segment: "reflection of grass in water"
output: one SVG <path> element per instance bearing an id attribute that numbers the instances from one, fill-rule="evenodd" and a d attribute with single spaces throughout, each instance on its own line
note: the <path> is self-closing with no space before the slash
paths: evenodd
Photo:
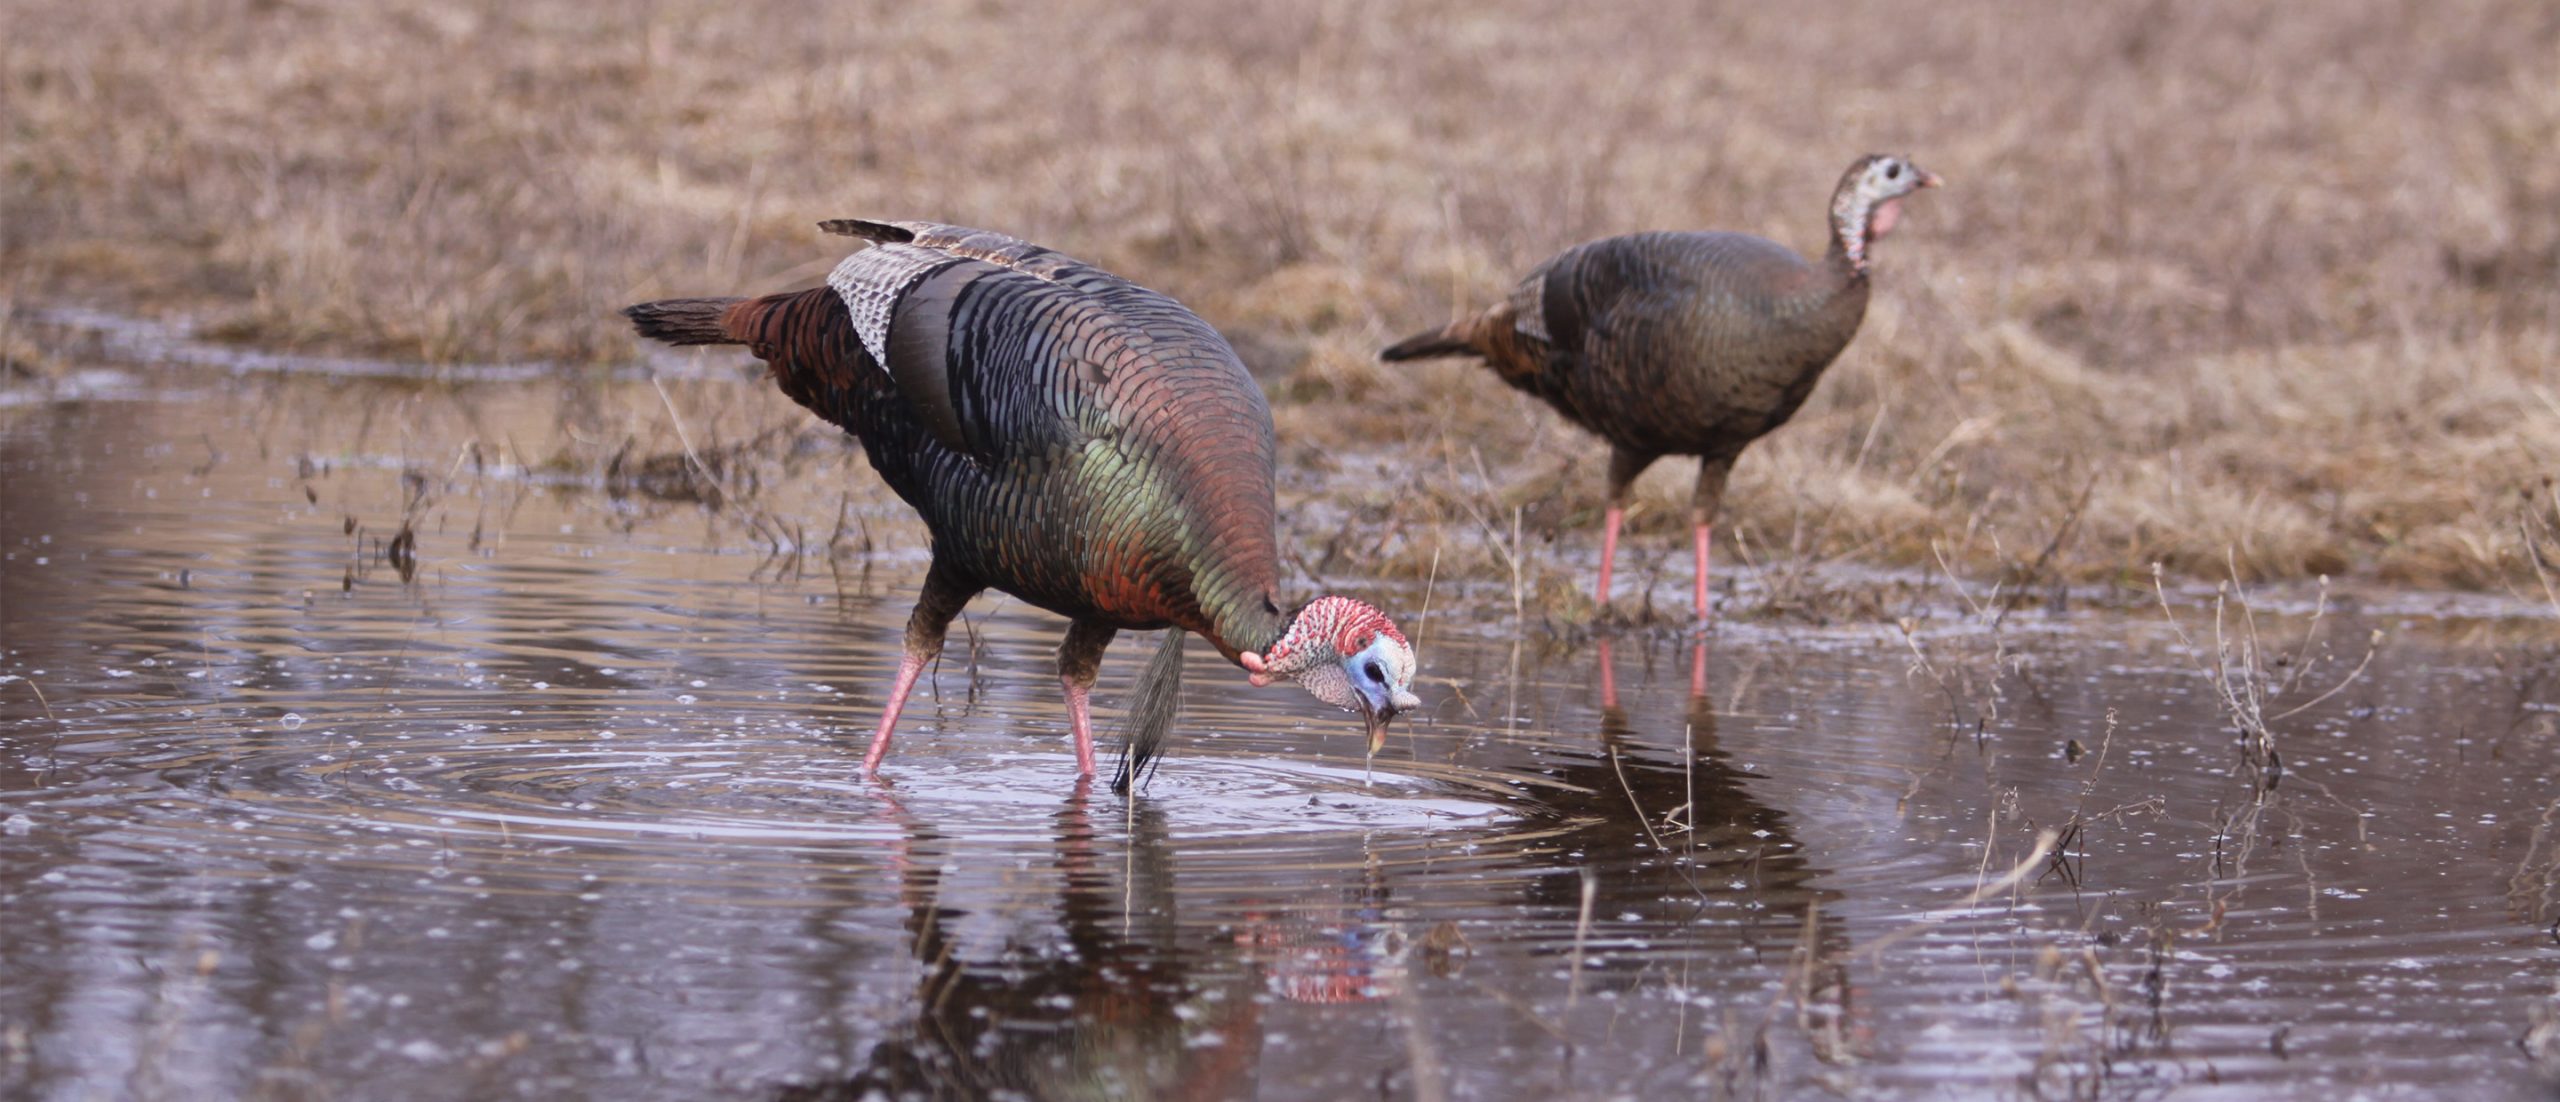
<path id="1" fill-rule="evenodd" d="M 2383 643 L 2383 630 L 2374 628 L 2363 657 L 2325 689 L 2282 710 L 2270 713 L 2284 698 L 2309 688 L 2305 680 L 2328 664 L 2326 647 L 2314 656 L 2328 609 L 2326 580 L 2294 652 L 2270 651 L 2260 636 L 2255 611 L 2235 573 L 2233 581 L 2217 590 L 2213 605 L 2213 645 L 2209 652 L 2197 644 L 2180 622 L 2155 571 L 2155 590 L 2161 607 L 2182 644 L 2199 655 L 2199 670 L 2212 686 L 2218 706 L 2240 735 L 2243 766 L 2255 775 L 2264 789 L 2272 791 L 2283 778 L 2284 769 L 2274 724 L 2317 706 L 2360 679 Z"/>
<path id="2" fill-rule="evenodd" d="M 2001 999 L 2023 1003 L 2045 1042 L 2018 1086 L 2035 1097 L 2090 1098 L 2150 1097 L 2169 1090 L 2184 1077 L 2175 1060 L 2178 1018 L 2169 981 L 2182 939 L 2220 940 L 2237 896 L 2247 888 L 2263 832 L 2281 828 L 2305 890 L 2302 913 L 2318 921 L 2320 883 L 2309 859 L 2305 817 L 2279 799 L 2279 785 L 2306 790 L 2347 810 L 2360 842 L 2365 819 L 2316 777 L 2286 770 L 2285 722 L 2316 708 L 2362 678 L 2382 644 L 2377 632 L 2361 656 L 2334 654 L 2324 635 L 2331 617 L 2325 586 L 2282 646 L 2261 634 L 2258 610 L 2236 572 L 2213 599 L 2213 631 L 2199 642 L 2156 579 L 2154 595 L 2236 739 L 2233 777 L 2245 791 L 2215 814 L 2212 856 L 2195 870 L 2200 914 L 2179 922 L 2169 902 L 2126 899 L 2143 918 L 2138 937 L 2123 944 L 2064 932 L 2027 931 L 2032 938 L 2050 937 L 2030 967 L 1985 971 Z M 1948 743 L 2001 726 L 2004 686 L 2018 657 L 2001 631 L 2003 602 L 1976 600 L 1947 572 L 1975 630 L 1925 638 L 1904 624 L 1913 678 L 1936 685 L 1945 698 Z M 2114 755 L 2118 718 L 2111 708 L 2102 729 L 2058 748 L 2084 775 L 2006 878 L 2012 884 L 2023 873 L 2067 887 L 2076 899 L 2087 876 L 2088 833 L 2166 814 L 2166 801 L 2157 793 L 2117 804 L 2091 803 Z M 2022 826 L 2034 828 L 2044 809 L 2024 808 L 2029 792 L 1994 786 L 1979 876 L 2010 862 L 2001 841 Z M 1912 930 L 1871 940 L 1860 953 L 1883 953 Z M 2276 1027 L 2266 1043 L 2282 1059 L 2286 1036 Z M 2102 912 L 2118 894 L 2110 890 L 2093 901 Z"/>
<path id="3" fill-rule="evenodd" d="M 2325 582 L 2298 644 L 2291 652 L 2270 648 L 2260 636 L 2255 611 L 2235 573 L 2234 579 L 2218 591 L 2214 602 L 2213 645 L 2209 652 L 2188 635 L 2155 578 L 2160 603 L 2180 641 L 2197 657 L 2198 671 L 2213 688 L 2216 704 L 2239 738 L 2236 777 L 2246 792 L 2216 812 L 2212 849 L 2198 885 L 2208 913 L 2202 927 L 2184 931 L 2156 924 L 2154 940 L 2170 939 L 2181 933 L 2219 940 L 2230 903 L 2247 891 L 2251 868 L 2272 814 L 2280 825 L 2280 839 L 2300 842 L 2307 828 L 2304 816 L 2278 799 L 2280 784 L 2309 789 L 2350 816 L 2357 844 L 2365 842 L 2369 814 L 2336 794 L 2322 778 L 2287 771 L 2277 725 L 2326 701 L 2360 680 L 2383 645 L 2383 630 L 2373 629 L 2362 657 L 2341 674 L 2331 650 L 2319 644 L 2328 608 Z M 2310 844 L 2295 844 L 2289 850 L 2304 884 L 2303 914 L 2316 923 L 2321 911 L 2320 881 L 2310 862 Z M 2308 693 L 2307 698 L 2283 707 L 2292 697 Z"/>

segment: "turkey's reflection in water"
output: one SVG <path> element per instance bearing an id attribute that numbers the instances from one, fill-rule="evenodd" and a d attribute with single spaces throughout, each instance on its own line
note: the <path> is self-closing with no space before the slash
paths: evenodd
<path id="1" fill-rule="evenodd" d="M 535 439 L 564 396 L 541 382 L 496 380 L 425 399 L 387 384 L 283 377 L 196 393 L 144 370 L 111 400 L 6 406 L 0 422 L 0 1095 L 27 1096 L 1468 1097 L 1795 1093 L 1818 1085 L 1860 1096 L 2150 1090 L 2241 1096 L 2311 1083 L 2523 1093 L 2538 1087 L 2521 1035 L 2551 991 L 2557 855 L 2544 829 L 2559 746 L 2548 622 L 2330 614 L 2291 707 L 2344 676 L 2373 625 L 2395 636 L 2349 689 L 2279 723 L 2283 773 L 2243 768 L 2212 692 L 2157 616 L 2015 617 L 1995 646 L 1978 624 L 1824 630 L 1726 624 L 1705 654 L 1659 633 L 1572 645 L 1461 604 L 1421 631 L 1428 712 L 1364 763 L 1355 723 L 1196 654 L 1176 753 L 1134 802 L 1075 784 L 1050 667 L 1055 618 L 984 600 L 915 704 L 883 786 L 853 779 L 921 559 L 912 527 L 843 455 L 801 456 L 756 499 L 765 519 L 554 485 L 537 472 L 454 458 L 457 440 Z M 869 532 L 873 551 L 762 562 L 751 549 L 779 516 Z M 1115 650 L 1096 699 L 1106 731 L 1145 646 Z M 2260 619 L 2291 654 L 2300 616 Z M 2044 831 L 2068 838 L 2061 854 L 2028 863 Z"/>

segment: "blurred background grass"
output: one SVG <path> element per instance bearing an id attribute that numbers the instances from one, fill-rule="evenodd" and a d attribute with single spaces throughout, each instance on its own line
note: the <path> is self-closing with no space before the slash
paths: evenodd
<path id="1" fill-rule="evenodd" d="M 185 316 L 227 340 L 428 360 L 626 361 L 638 354 L 614 308 L 645 297 L 809 286 L 846 250 L 812 228 L 820 217 L 926 218 L 1001 229 L 1104 264 L 1177 296 L 1229 334 L 1273 396 L 1304 566 L 1399 577 L 1501 570 L 1510 522 L 1579 550 L 1600 506 L 1602 447 L 1468 364 L 1377 365 L 1379 345 L 1497 296 L 1532 263 L 1578 240 L 1650 227 L 1742 229 L 1818 252 L 1829 185 L 1858 153 L 1905 151 L 1953 185 L 1915 200 L 1881 257 L 1866 328 L 1793 424 L 1745 456 L 1728 502 L 1723 561 L 1936 566 L 2020 592 L 2068 581 L 2147 587 L 2150 568 L 2257 579 L 2346 574 L 2382 582 L 2540 591 L 2560 502 L 2560 7 L 2533 0 L 2298 5 L 1909 3 L 1622 5 L 1441 0 L 1287 4 L 1194 0 L 848 4 L 18 0 L 0 68 L 0 298 Z M 1643 484 L 1637 532 L 1676 529 L 1690 470 L 1665 462 Z M 1557 601 L 1583 580 L 1551 571 Z"/>

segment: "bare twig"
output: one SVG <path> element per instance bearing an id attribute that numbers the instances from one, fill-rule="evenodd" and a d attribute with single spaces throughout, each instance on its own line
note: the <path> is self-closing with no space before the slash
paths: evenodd
<path id="1" fill-rule="evenodd" d="M 2035 844 L 2025 857 L 1997 880 L 1979 885 L 1963 899 L 1937 914 L 1926 917 L 1884 935 L 1867 945 L 1861 952 L 1871 957 L 1880 958 L 1884 950 L 1904 940 L 1923 933 L 1966 912 L 1984 899 L 2008 889 L 2021 882 L 2048 859 L 2059 839 L 2058 831 L 2048 829 L 2039 832 Z"/>
<path id="2" fill-rule="evenodd" d="M 1580 904 L 1571 959 L 1567 1014 L 1571 1014 L 1579 999 L 1581 988 L 1586 943 L 1596 898 L 1597 876 L 1586 866 L 1581 873 Z"/>

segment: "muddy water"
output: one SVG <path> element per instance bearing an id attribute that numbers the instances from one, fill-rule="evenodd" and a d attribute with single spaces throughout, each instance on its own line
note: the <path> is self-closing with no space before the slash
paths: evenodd
<path id="1" fill-rule="evenodd" d="M 1197 647 L 1178 751 L 1134 802 L 1076 787 L 1048 658 L 1060 625 L 1015 603 L 984 599 L 909 716 L 885 786 L 852 777 L 923 558 L 922 538 L 840 447 L 800 448 L 722 506 L 638 495 L 576 463 L 543 464 L 563 439 L 604 454 L 693 416 L 742 436 L 793 417 L 719 371 L 569 388 L 505 372 L 439 381 L 278 359 L 98 368 L 0 409 L 0 1096 L 543 1098 L 1174 1097 L 2540 1097 L 2550 1088 L 2521 1037 L 2551 1015 L 2560 920 L 2560 647 L 2530 607 L 2393 598 L 2311 616 L 2300 600 L 2258 609 L 2273 717 L 2348 679 L 2378 628 L 2382 647 L 2342 691 L 2273 722 L 2277 761 L 2250 763 L 2202 662 L 2211 610 L 2182 607 L 2191 646 L 2156 612 L 1977 617 L 1959 603 L 1904 630 L 1727 623 L 1704 655 L 1652 633 L 1575 641 L 1461 600 L 1421 628 L 1430 714 L 1365 763 L 1352 725 L 1292 693 L 1255 691 Z M 1097 698 L 1111 716 L 1145 645 L 1117 650 Z"/>

